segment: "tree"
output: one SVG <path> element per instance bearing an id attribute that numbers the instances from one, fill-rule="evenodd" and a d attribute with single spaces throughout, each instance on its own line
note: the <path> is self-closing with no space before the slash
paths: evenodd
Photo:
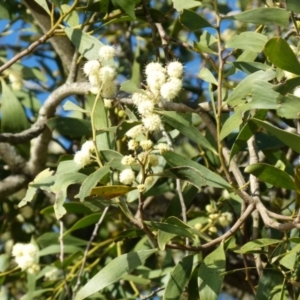
<path id="1" fill-rule="evenodd" d="M 299 124 L 300 98 L 299 27 L 300 4 L 295 0 L 277 2 L 172 0 L 166 1 L 113 0 L 69 1 L 25 0 L 0 2 L 0 17 L 3 22 L 1 60 L 1 128 L 0 141 L 1 171 L 0 193 L 2 214 L 0 267 L 3 299 L 155 299 L 217 299 L 223 291 L 240 299 L 299 299 L 299 203 L 300 179 L 298 162 L 300 150 Z"/>

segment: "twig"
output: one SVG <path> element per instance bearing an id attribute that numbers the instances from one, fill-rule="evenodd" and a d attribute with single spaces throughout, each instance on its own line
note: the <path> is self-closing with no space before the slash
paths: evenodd
<path id="1" fill-rule="evenodd" d="M 77 281 L 75 286 L 73 290 L 73 294 L 72 299 L 75 299 L 76 293 L 81 283 L 81 278 L 85 265 L 87 258 L 88 253 L 94 239 L 96 238 L 99 228 L 103 221 L 107 212 L 108 212 L 109 208 L 107 205 L 103 211 L 103 212 L 98 221 L 95 225 L 93 232 L 89 241 L 85 249 L 84 255 L 82 261 L 81 267 L 78 273 L 77 277 Z"/>
<path id="2" fill-rule="evenodd" d="M 60 234 L 59 238 L 60 246 L 60 259 L 61 267 L 63 274 L 64 282 L 64 286 L 66 290 L 66 292 L 68 296 L 69 299 L 71 295 L 70 292 L 69 287 L 67 282 L 67 278 L 64 266 L 63 267 L 64 259 L 64 244 L 63 239 L 64 233 L 63 235 L 64 230 L 64 226 L 62 221 L 61 220 L 59 221 L 60 227 Z"/>
<path id="3" fill-rule="evenodd" d="M 247 142 L 249 154 L 249 165 L 254 164 L 258 162 L 259 161 L 256 142 L 254 136 L 252 136 Z M 260 194 L 259 193 L 259 184 L 257 179 L 254 175 L 250 174 L 249 178 L 250 184 L 250 188 L 251 196 L 254 198 L 258 198 Z M 253 230 L 252 235 L 252 240 L 256 240 L 259 236 L 259 214 L 257 210 L 255 210 L 252 214 L 253 223 L 252 226 Z M 263 269 L 262 262 L 260 254 L 253 254 L 257 272 L 260 278 L 261 274 L 262 276 Z"/>
<path id="4" fill-rule="evenodd" d="M 176 181 L 176 189 L 179 199 L 181 207 L 182 215 L 182 219 L 184 223 L 187 223 L 186 208 L 185 202 L 183 197 L 181 183 L 180 179 L 177 178 Z M 162 133 L 163 137 L 164 136 L 171 151 L 175 151 L 174 150 L 171 138 L 170 137 L 166 131 L 163 125 L 161 125 L 160 129 Z M 186 246 L 189 246 L 189 239 L 187 238 L 186 237 L 185 242 Z M 185 254 L 188 255 L 188 253 Z"/>
<path id="5" fill-rule="evenodd" d="M 155 23 L 155 25 L 160 36 L 162 44 L 162 47 L 164 51 L 165 55 L 166 62 L 168 62 L 170 60 L 169 55 L 168 43 L 166 37 L 167 36 L 164 29 L 160 23 Z"/>
<path id="6" fill-rule="evenodd" d="M 141 300 L 145 300 L 149 299 L 155 295 L 157 293 L 165 289 L 165 287 L 160 287 L 162 288 L 159 288 L 155 290 L 148 295 L 144 297 L 141 298 Z"/>
<path id="7" fill-rule="evenodd" d="M 15 193 L 23 188 L 27 185 L 29 180 L 28 177 L 23 174 L 20 174 L 16 175 L 11 175 L 0 181 L 0 197 L 1 201 L 2 201 L 9 196 Z"/>
<path id="8" fill-rule="evenodd" d="M 151 28 L 152 40 L 152 44 L 153 42 L 156 58 L 156 60 L 159 60 L 159 50 L 156 41 L 156 28 L 149 11 L 148 9 L 146 0 L 142 0 L 142 7 L 146 18 Z"/>

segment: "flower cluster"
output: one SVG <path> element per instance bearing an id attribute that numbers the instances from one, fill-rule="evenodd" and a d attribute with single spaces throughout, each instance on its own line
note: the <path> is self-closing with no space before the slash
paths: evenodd
<path id="1" fill-rule="evenodd" d="M 116 85 L 114 81 L 116 75 L 116 71 L 115 66 L 110 62 L 113 60 L 115 53 L 115 49 L 111 46 L 105 45 L 100 48 L 99 53 L 99 60 L 91 60 L 86 62 L 83 69 L 84 72 L 87 76 L 92 86 L 90 90 L 92 93 L 97 94 L 100 90 L 102 98 L 112 98 L 116 92 Z"/>
<path id="2" fill-rule="evenodd" d="M 34 274 L 38 272 L 40 268 L 37 262 L 38 262 L 38 250 L 37 246 L 31 243 L 27 244 L 17 243 L 13 246 L 12 252 L 12 256 L 14 256 L 17 264 L 22 270 L 23 271 L 25 270 L 32 274 Z"/>
<path id="3" fill-rule="evenodd" d="M 82 168 L 89 164 L 93 161 L 93 157 L 92 156 L 93 152 L 95 152 L 95 147 L 93 141 L 86 141 L 82 146 L 80 151 L 77 151 L 74 156 L 74 160 L 75 164 Z"/>

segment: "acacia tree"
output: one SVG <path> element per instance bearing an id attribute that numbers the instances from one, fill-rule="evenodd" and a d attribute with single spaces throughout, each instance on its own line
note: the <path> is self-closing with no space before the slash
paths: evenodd
<path id="1" fill-rule="evenodd" d="M 247 296 L 262 299 L 299 299 L 299 177 L 298 156 L 300 152 L 299 122 L 300 102 L 300 85 L 298 1 L 264 2 L 239 0 L 230 2 L 182 0 L 162 1 L 131 0 L 69 1 L 25 0 L 0 2 L 0 17 L 4 25 L 1 32 L 1 132 L 0 136 L 1 176 L 0 188 L 1 208 L 1 244 L 0 267 L 3 299 L 151 299 L 156 296 L 162 299 L 217 299 L 222 291 L 242 299 Z"/>

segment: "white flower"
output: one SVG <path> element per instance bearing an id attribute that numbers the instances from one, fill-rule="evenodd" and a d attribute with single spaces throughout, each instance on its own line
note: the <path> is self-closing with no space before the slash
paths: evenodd
<path id="1" fill-rule="evenodd" d="M 144 184 L 141 184 L 137 185 L 137 190 L 141 193 L 143 193 L 144 192 L 146 188 Z"/>
<path id="2" fill-rule="evenodd" d="M 134 93 L 132 96 L 132 100 L 135 105 L 137 106 L 141 103 L 145 101 L 149 101 L 150 100 L 151 102 L 150 96 L 149 98 L 146 94 L 140 93 Z"/>
<path id="3" fill-rule="evenodd" d="M 90 153 L 89 153 L 85 151 L 77 151 L 74 156 L 74 160 L 75 164 L 82 168 L 91 163 L 92 161 L 91 156 L 90 158 Z"/>
<path id="4" fill-rule="evenodd" d="M 156 147 L 156 149 L 158 149 L 161 155 L 162 154 L 165 152 L 170 150 L 170 148 L 167 144 L 163 143 L 159 143 Z"/>
<path id="5" fill-rule="evenodd" d="M 140 103 L 137 107 L 138 111 L 142 116 L 146 116 L 153 113 L 154 109 L 154 103 L 151 101 L 147 100 L 145 101 Z"/>
<path id="6" fill-rule="evenodd" d="M 168 101 L 173 100 L 179 93 L 182 88 L 182 82 L 180 79 L 176 78 L 171 78 L 170 80 L 161 86 L 160 93 L 163 98 Z"/>
<path id="7" fill-rule="evenodd" d="M 115 94 L 117 90 L 117 88 L 116 84 L 112 81 L 107 81 L 104 85 L 102 89 L 101 95 L 103 96 L 101 97 L 108 98 L 112 98 Z"/>
<path id="8" fill-rule="evenodd" d="M 200 223 L 196 223 L 194 226 L 195 229 L 199 231 L 201 231 L 202 228 L 202 224 Z"/>
<path id="9" fill-rule="evenodd" d="M 174 61 L 174 62 L 169 63 L 167 67 L 167 73 L 170 77 L 181 78 L 183 73 L 183 65 L 179 62 L 178 61 Z"/>
<path id="10" fill-rule="evenodd" d="M 138 125 L 131 128 L 131 129 L 126 132 L 126 136 L 131 138 L 134 139 L 142 132 L 142 125 Z"/>
<path id="11" fill-rule="evenodd" d="M 12 256 L 14 256 L 17 264 L 22 270 L 27 270 L 30 272 L 35 272 L 35 270 L 39 271 L 39 267 L 36 263 L 37 259 L 38 250 L 37 246 L 31 243 L 27 244 L 18 243 L 13 246 L 12 252 Z"/>
<path id="12" fill-rule="evenodd" d="M 152 114 L 148 115 L 144 118 L 142 120 L 143 123 L 145 128 L 149 131 L 154 131 L 159 129 L 161 125 L 161 118 L 156 114 Z"/>
<path id="13" fill-rule="evenodd" d="M 131 150 L 135 150 L 137 149 L 139 145 L 138 142 L 132 139 L 128 141 L 128 149 Z"/>
<path id="14" fill-rule="evenodd" d="M 215 212 L 215 211 L 214 207 L 210 204 L 209 204 L 205 206 L 206 211 L 209 213 L 211 213 Z"/>
<path id="15" fill-rule="evenodd" d="M 231 224 L 233 220 L 233 216 L 232 213 L 228 212 L 223 212 L 225 213 L 222 213 L 220 217 L 218 219 L 219 224 L 224 227 L 226 227 L 230 225 L 230 222 Z"/>
<path id="16" fill-rule="evenodd" d="M 95 152 L 95 146 L 93 141 L 87 141 L 83 143 L 81 148 L 81 152 L 82 150 L 83 152 L 91 154 L 91 153 Z"/>
<path id="17" fill-rule="evenodd" d="M 132 157 L 132 155 L 127 155 L 123 157 L 121 161 L 121 164 L 124 165 L 131 165 L 135 163 L 135 159 L 136 158 Z"/>
<path id="18" fill-rule="evenodd" d="M 116 72 L 114 68 L 109 66 L 105 66 L 101 68 L 99 72 L 99 77 L 102 82 L 112 81 L 115 77 L 116 76 Z"/>
<path id="19" fill-rule="evenodd" d="M 124 170 L 120 173 L 119 178 L 120 182 L 126 185 L 130 185 L 135 180 L 135 176 L 134 172 L 130 169 L 126 169 Z"/>
<path id="20" fill-rule="evenodd" d="M 155 62 L 152 62 L 148 64 L 145 69 L 145 74 L 148 76 L 154 72 L 165 72 L 165 70 L 163 66 L 159 63 Z"/>
<path id="21" fill-rule="evenodd" d="M 149 164 L 153 167 L 156 167 L 159 163 L 158 157 L 156 155 L 152 154 L 151 153 L 148 157 Z"/>
<path id="22" fill-rule="evenodd" d="M 88 76 L 89 82 L 90 82 L 92 86 L 101 87 L 102 83 L 99 76 L 97 75 L 99 74 L 91 74 Z"/>
<path id="23" fill-rule="evenodd" d="M 97 60 L 91 60 L 86 62 L 83 68 L 83 72 L 88 76 L 93 75 L 91 74 L 96 75 L 98 73 L 101 66 L 100 62 Z"/>
<path id="24" fill-rule="evenodd" d="M 104 107 L 108 109 L 112 108 L 112 100 L 108 99 L 103 99 L 104 103 Z"/>
<path id="25" fill-rule="evenodd" d="M 150 140 L 144 140 L 140 141 L 140 146 L 141 146 L 143 150 L 147 151 L 151 149 L 153 145 L 152 141 Z"/>
<path id="26" fill-rule="evenodd" d="M 45 280 L 54 281 L 58 279 L 62 274 L 62 271 L 61 270 L 56 268 L 52 268 L 52 269 L 47 272 L 46 272 L 44 276 Z"/>
<path id="27" fill-rule="evenodd" d="M 155 93 L 157 91 L 159 91 L 163 84 L 166 83 L 166 76 L 164 72 L 155 71 L 157 72 L 153 72 L 148 75 L 147 76 L 146 80 L 147 84 L 151 91 Z"/>
<path id="28" fill-rule="evenodd" d="M 293 95 L 300 98 L 300 87 L 296 87 L 294 90 Z"/>
<path id="29" fill-rule="evenodd" d="M 214 226 L 210 226 L 212 227 L 208 227 L 210 228 L 208 229 L 210 233 L 217 233 L 217 228 Z"/>
<path id="30" fill-rule="evenodd" d="M 101 60 L 109 60 L 114 58 L 115 54 L 115 48 L 111 46 L 107 45 L 105 45 L 101 47 L 99 51 L 99 55 Z"/>
<path id="31" fill-rule="evenodd" d="M 40 265 L 36 263 L 34 263 L 27 269 L 28 273 L 33 274 L 37 274 L 40 270 Z"/>

